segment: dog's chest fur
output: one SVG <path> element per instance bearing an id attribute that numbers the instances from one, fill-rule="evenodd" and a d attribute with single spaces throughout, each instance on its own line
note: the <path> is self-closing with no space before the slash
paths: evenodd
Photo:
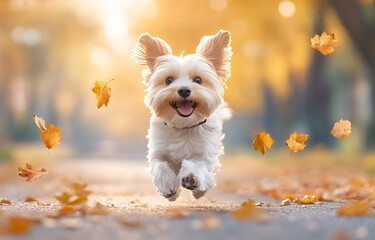
<path id="1" fill-rule="evenodd" d="M 151 120 L 151 124 L 149 132 L 149 151 L 152 151 L 153 155 L 155 154 L 171 163 L 178 164 L 182 162 L 185 159 L 205 160 L 216 159 L 222 150 L 221 143 L 221 138 L 222 123 L 216 113 L 214 114 L 205 123 L 195 127 L 186 129 L 177 129 L 172 126 L 166 125 L 159 119 L 153 117 Z"/>

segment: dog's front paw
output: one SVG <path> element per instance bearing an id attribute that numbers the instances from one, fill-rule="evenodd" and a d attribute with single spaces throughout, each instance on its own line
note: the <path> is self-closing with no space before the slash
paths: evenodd
<path id="1" fill-rule="evenodd" d="M 168 199 L 171 198 L 177 194 L 177 190 L 170 190 L 170 192 L 168 193 L 162 193 L 161 191 L 161 195 L 166 198 Z"/>
<path id="2" fill-rule="evenodd" d="M 194 174 L 191 173 L 187 176 L 182 178 L 182 186 L 187 189 L 192 190 L 194 190 L 198 188 L 198 184 L 199 184 L 197 179 L 194 175 Z"/>

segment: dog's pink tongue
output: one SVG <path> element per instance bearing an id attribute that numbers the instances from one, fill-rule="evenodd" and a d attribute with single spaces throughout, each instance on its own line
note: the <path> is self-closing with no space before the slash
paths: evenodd
<path id="1" fill-rule="evenodd" d="M 177 107 L 177 109 L 181 114 L 185 115 L 189 115 L 193 112 L 193 108 L 192 105 L 193 105 L 192 101 L 182 100 L 184 101 L 178 102 L 176 103 Z"/>

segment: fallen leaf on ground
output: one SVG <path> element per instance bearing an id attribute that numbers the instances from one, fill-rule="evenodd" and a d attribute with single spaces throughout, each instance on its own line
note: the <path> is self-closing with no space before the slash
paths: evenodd
<path id="1" fill-rule="evenodd" d="M 42 206 L 49 206 L 52 204 L 50 203 L 43 203 L 37 202 L 37 205 Z"/>
<path id="2" fill-rule="evenodd" d="M 266 148 L 271 149 L 271 147 L 274 143 L 275 141 L 269 136 L 271 135 L 265 132 L 261 132 L 261 133 L 255 136 L 253 140 L 253 146 L 256 151 L 260 152 L 264 155 L 266 152 Z"/>
<path id="3" fill-rule="evenodd" d="M 287 140 L 286 141 L 287 146 L 290 150 L 294 152 L 299 152 L 297 151 L 302 150 L 307 146 L 303 143 L 308 139 L 309 135 L 307 134 L 302 134 L 301 132 L 299 135 L 297 131 L 292 134 L 291 134 L 289 139 Z"/>
<path id="4" fill-rule="evenodd" d="M 324 31 L 320 37 L 317 33 L 311 40 L 311 46 L 314 50 L 315 48 L 315 52 L 319 52 L 318 51 L 325 55 L 329 55 L 333 53 L 335 51 L 333 47 L 332 47 L 337 41 L 334 36 L 334 34 L 328 34 L 325 32 Z"/>
<path id="5" fill-rule="evenodd" d="M 334 240 L 349 240 L 351 239 L 350 235 L 351 236 L 349 231 L 345 230 L 336 230 L 338 231 L 334 231 L 331 236 L 332 236 L 331 239 Z"/>
<path id="6" fill-rule="evenodd" d="M 274 189 L 269 189 L 267 193 L 268 196 L 275 199 L 279 199 L 280 197 L 280 193 L 278 189 L 272 188 Z"/>
<path id="7" fill-rule="evenodd" d="M 201 227 L 201 229 L 215 229 L 219 227 L 220 223 L 220 219 L 218 217 L 214 216 L 205 216 L 207 217 L 203 217 Z"/>
<path id="8" fill-rule="evenodd" d="M 348 120 L 346 120 L 340 119 L 340 121 L 335 123 L 333 128 L 330 133 L 335 137 L 341 140 L 342 139 L 349 137 L 349 136 L 351 133 L 351 122 Z"/>
<path id="9" fill-rule="evenodd" d="M 89 214 L 95 214 L 99 215 L 108 214 L 111 212 L 110 209 L 109 209 L 103 205 L 98 202 L 97 202 L 94 207 L 87 210 L 86 213 Z"/>
<path id="10" fill-rule="evenodd" d="M 96 95 L 98 110 L 101 106 L 105 105 L 106 107 L 108 104 L 111 92 L 111 88 L 110 88 L 107 86 L 109 82 L 113 80 L 113 79 L 106 83 L 103 81 L 96 81 L 95 84 L 94 88 L 92 90 Z"/>
<path id="11" fill-rule="evenodd" d="M 37 202 L 37 200 L 33 197 L 29 196 L 25 198 L 25 202 Z"/>
<path id="12" fill-rule="evenodd" d="M 29 233 L 31 229 L 33 221 L 27 218 L 15 216 L 13 217 L 9 217 L 9 222 L 7 226 L 3 227 L 0 228 L 0 235 L 24 235 Z"/>
<path id="13" fill-rule="evenodd" d="M 284 206 L 292 204 L 291 203 L 291 199 L 287 198 L 288 199 L 284 199 L 281 203 L 280 206 Z"/>
<path id="14" fill-rule="evenodd" d="M 3 204 L 11 205 L 12 204 L 11 201 L 10 201 L 6 199 L 2 199 L 0 202 L 0 205 L 5 205 Z"/>
<path id="15" fill-rule="evenodd" d="M 140 221 L 136 221 L 122 218 L 118 220 L 119 222 L 120 223 L 125 226 L 127 227 L 134 228 L 138 228 L 142 226 L 143 225 Z"/>
<path id="16" fill-rule="evenodd" d="M 183 218 L 189 215 L 189 212 L 187 210 L 183 209 L 174 209 L 169 213 L 169 217 L 174 218 Z"/>
<path id="17" fill-rule="evenodd" d="M 42 118 L 37 117 L 37 116 L 34 112 L 33 118 L 36 124 L 40 130 L 41 132 L 40 138 L 42 139 L 48 149 L 52 149 L 55 145 L 61 144 L 60 139 L 61 139 L 60 132 L 60 127 L 56 127 L 51 124 L 52 123 L 47 123 L 47 125 L 45 125 L 45 120 Z"/>
<path id="18" fill-rule="evenodd" d="M 66 206 L 64 207 L 60 209 L 59 209 L 58 213 L 60 216 L 65 215 L 73 214 L 77 212 L 73 207 L 70 206 Z"/>
<path id="19" fill-rule="evenodd" d="M 47 173 L 45 169 L 43 168 L 39 170 L 37 169 L 32 165 L 27 163 L 25 167 L 18 167 L 19 175 L 19 176 L 24 177 L 26 177 L 26 181 L 30 182 L 39 178 Z"/>
<path id="20" fill-rule="evenodd" d="M 257 209 L 254 205 L 255 201 L 252 199 L 248 199 L 248 201 L 241 204 L 241 208 L 237 210 L 231 212 L 231 214 L 235 219 L 243 221 L 257 221 L 261 222 L 270 220 L 270 216 L 267 214 L 265 210 L 258 208 Z"/>
<path id="21" fill-rule="evenodd" d="M 87 202 L 88 198 L 88 196 L 91 192 L 86 189 L 87 185 L 87 184 L 72 183 L 72 188 L 73 188 L 71 193 L 67 192 L 64 192 L 60 195 L 55 196 L 55 197 L 62 205 L 71 206 L 82 204 Z"/>
<path id="22" fill-rule="evenodd" d="M 313 204 L 318 201 L 318 198 L 314 195 L 305 195 L 303 198 L 299 199 L 295 199 L 294 202 L 300 204 Z"/>
<path id="23" fill-rule="evenodd" d="M 372 215 L 371 205 L 369 201 L 353 201 L 350 205 L 346 206 L 341 206 L 343 207 L 338 208 L 337 213 L 338 216 L 367 216 Z"/>

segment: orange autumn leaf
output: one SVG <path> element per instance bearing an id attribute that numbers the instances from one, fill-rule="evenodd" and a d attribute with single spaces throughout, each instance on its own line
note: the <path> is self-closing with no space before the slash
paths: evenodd
<path id="1" fill-rule="evenodd" d="M 372 215 L 371 205 L 369 201 L 354 201 L 348 206 L 343 206 L 339 208 L 338 207 L 337 214 L 339 216 L 367 216 Z"/>
<path id="2" fill-rule="evenodd" d="M 271 147 L 274 143 L 275 141 L 269 136 L 271 135 L 267 133 L 263 131 L 264 132 L 262 132 L 254 137 L 253 146 L 256 151 L 260 152 L 264 155 L 266 152 L 266 147 L 269 149 L 271 149 Z"/>
<path id="3" fill-rule="evenodd" d="M 111 88 L 110 88 L 107 86 L 109 82 L 113 80 L 113 79 L 106 83 L 103 81 L 96 81 L 93 89 L 92 90 L 96 95 L 98 110 L 101 106 L 105 105 L 106 107 L 108 104 L 111 92 Z"/>
<path id="4" fill-rule="evenodd" d="M 59 209 L 58 213 L 60 216 L 73 214 L 77 212 L 76 211 L 73 207 L 68 206 L 64 206 L 66 207 L 61 207 L 63 208 Z"/>
<path id="5" fill-rule="evenodd" d="M 47 174 L 46 170 L 43 168 L 39 170 L 30 164 L 27 163 L 25 167 L 18 167 L 19 175 L 19 176 L 24 177 L 26 177 L 26 181 L 30 182 L 37 179 L 46 174 Z"/>
<path id="6" fill-rule="evenodd" d="M 189 212 L 187 210 L 183 209 L 174 209 L 170 212 L 169 217 L 174 218 L 183 218 L 188 216 L 189 214 Z"/>
<path id="7" fill-rule="evenodd" d="M 319 52 L 318 51 L 325 55 L 329 55 L 333 53 L 335 51 L 333 47 L 332 47 L 337 41 L 334 36 L 334 34 L 328 34 L 325 32 L 324 31 L 320 37 L 317 33 L 311 40 L 311 46 L 314 50 L 315 48 L 315 52 Z"/>
<path id="8" fill-rule="evenodd" d="M 52 123 L 47 123 L 47 125 L 45 125 L 45 121 L 43 118 L 39 118 L 34 112 L 33 117 L 33 118 L 38 128 L 40 129 L 41 133 L 40 137 L 43 141 L 48 149 L 52 149 L 55 145 L 60 144 L 61 144 L 60 139 L 61 139 L 60 132 L 60 127 L 56 127 L 51 124 Z"/>
<path id="9" fill-rule="evenodd" d="M 3 204 L 11 205 L 12 204 L 11 201 L 10 201 L 6 199 L 2 199 L 0 202 L 0 205 L 5 205 Z"/>
<path id="10" fill-rule="evenodd" d="M 25 202 L 39 202 L 33 197 L 29 196 L 25 198 Z"/>
<path id="11" fill-rule="evenodd" d="M 299 135 L 297 131 L 292 134 L 291 134 L 289 139 L 287 140 L 286 141 L 287 146 L 290 150 L 294 152 L 299 152 L 297 151 L 302 150 L 307 146 L 303 143 L 308 139 L 309 135 L 307 134 L 302 134 L 301 132 Z"/>
<path id="12" fill-rule="evenodd" d="M 330 133 L 335 137 L 341 140 L 342 139 L 349 137 L 349 136 L 351 133 L 351 122 L 348 120 L 346 120 L 340 119 L 340 122 L 337 122 L 335 123 L 333 128 Z"/>
<path id="13" fill-rule="evenodd" d="M 291 199 L 287 198 L 285 199 L 281 202 L 280 206 L 286 206 L 291 204 Z"/>
<path id="14" fill-rule="evenodd" d="M 209 229 L 207 230 L 217 229 L 220 225 L 220 219 L 218 217 L 214 216 L 206 216 L 208 217 L 203 217 L 200 228 L 203 229 Z"/>
<path id="15" fill-rule="evenodd" d="M 86 190 L 87 184 L 72 183 L 72 187 L 73 189 L 73 193 L 64 192 L 60 195 L 55 196 L 55 197 L 62 205 L 69 206 L 73 206 L 81 204 L 86 203 L 88 199 L 88 195 L 92 192 Z"/>
<path id="16" fill-rule="evenodd" d="M 314 203 L 319 201 L 318 197 L 315 195 L 305 195 L 303 198 L 299 199 L 295 199 L 294 202 L 300 204 L 314 204 Z"/>
<path id="17" fill-rule="evenodd" d="M 248 199 L 248 201 L 241 204 L 241 207 L 237 210 L 231 212 L 231 214 L 235 219 L 243 221 L 265 221 L 270 220 L 269 216 L 264 210 L 260 208 L 256 208 L 254 199 Z"/>
<path id="18" fill-rule="evenodd" d="M 143 226 L 143 224 L 141 222 L 137 221 L 135 221 L 127 219 L 121 218 L 123 219 L 119 219 L 119 222 L 123 225 L 130 228 L 138 228 Z"/>
<path id="19" fill-rule="evenodd" d="M 43 141 L 48 149 L 52 149 L 55 145 L 61 144 L 60 139 L 61 138 L 60 133 L 60 127 L 55 127 L 51 124 L 49 122 L 46 126 L 47 132 L 45 133 L 42 132 L 40 136 L 40 137 Z"/>
<path id="20" fill-rule="evenodd" d="M 15 216 L 9 218 L 9 222 L 8 225 L 0 228 L 0 235 L 24 235 L 30 232 L 32 225 L 33 221 L 27 218 Z"/>
<path id="21" fill-rule="evenodd" d="M 52 204 L 50 203 L 43 203 L 37 202 L 37 205 L 42 206 L 49 206 Z"/>

